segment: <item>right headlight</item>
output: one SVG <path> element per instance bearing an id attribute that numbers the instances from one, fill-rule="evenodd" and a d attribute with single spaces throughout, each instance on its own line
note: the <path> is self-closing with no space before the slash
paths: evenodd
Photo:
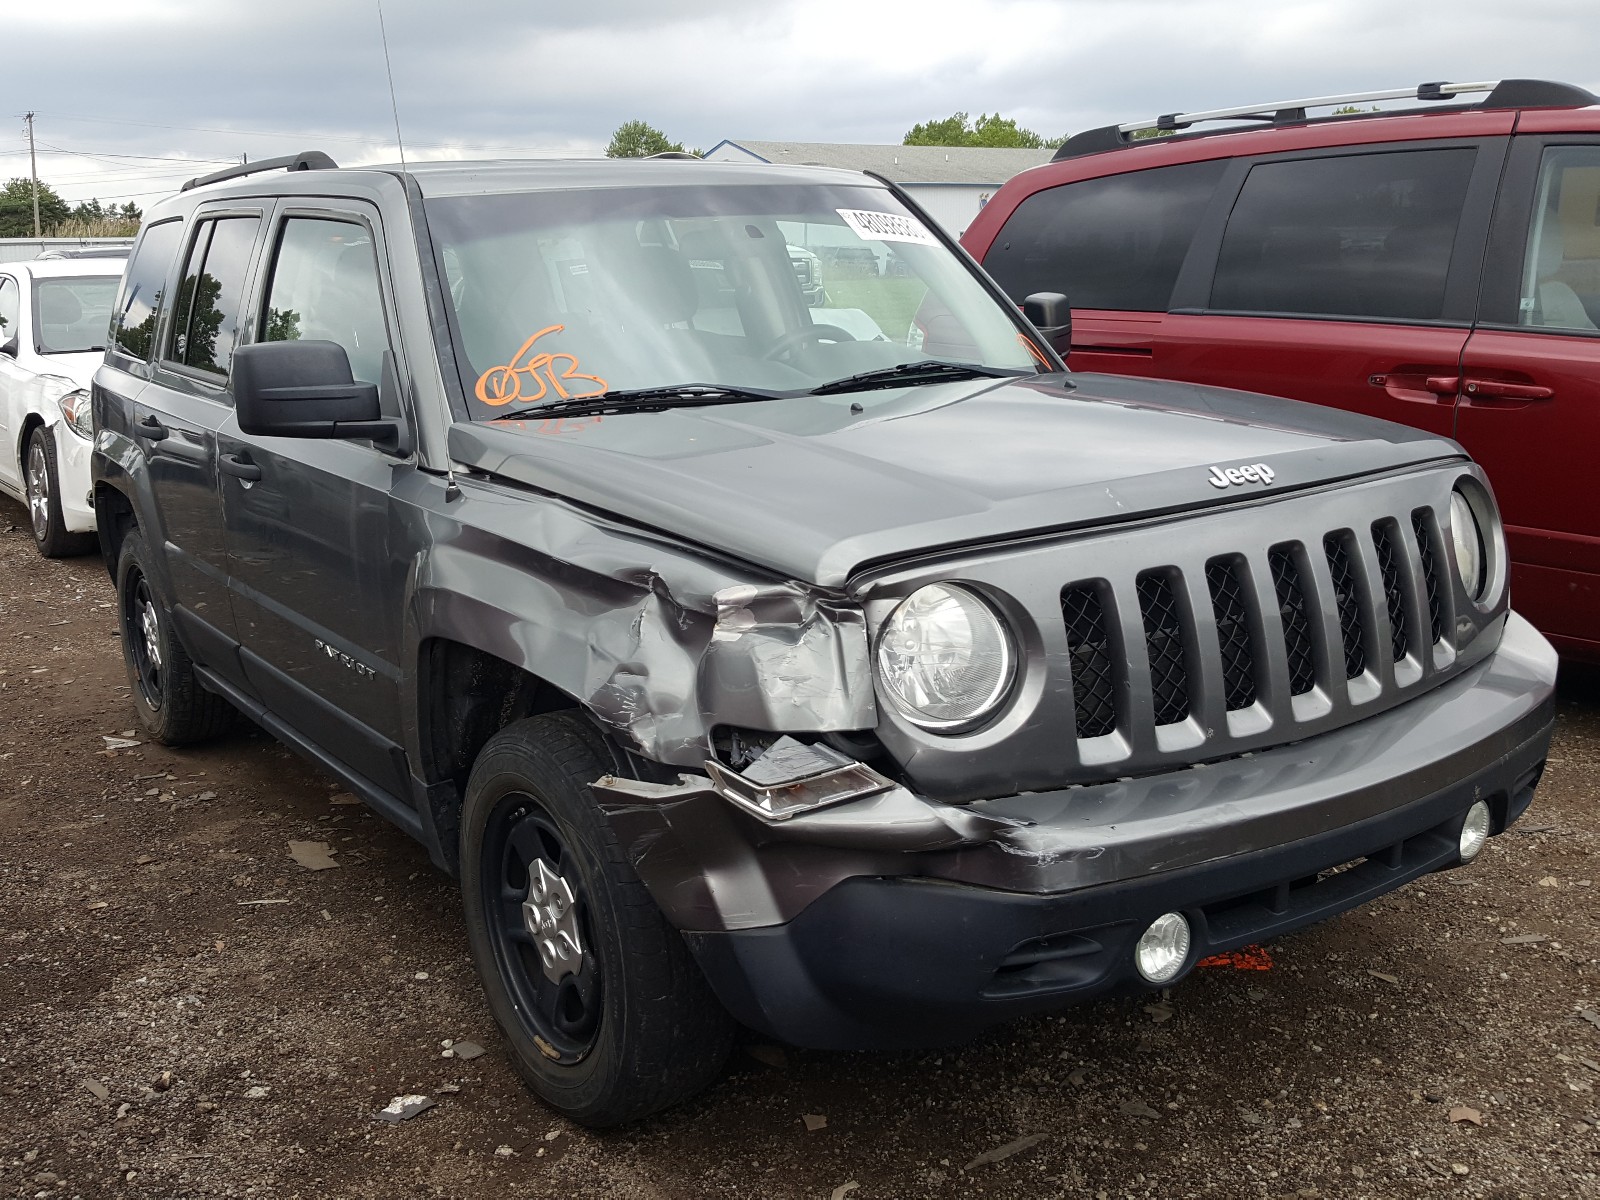
<path id="1" fill-rule="evenodd" d="M 1451 492 L 1451 532 L 1456 565 L 1463 585 L 1469 597 L 1475 601 L 1482 598 L 1487 572 L 1487 550 L 1483 531 L 1473 505 L 1459 489 Z"/>
<path id="2" fill-rule="evenodd" d="M 886 620 L 878 636 L 876 656 L 879 681 L 889 697 L 914 723 L 928 729 L 949 729 L 973 723 L 995 710 L 1009 692 L 1015 671 L 1015 654 L 1011 637 L 997 613 L 976 594 L 955 584 L 933 584 L 920 588 L 902 601 Z"/>
<path id="3" fill-rule="evenodd" d="M 85 439 L 92 440 L 94 435 L 92 408 L 90 393 L 84 389 L 77 389 L 60 396 L 56 401 L 67 425 L 76 433 Z"/>

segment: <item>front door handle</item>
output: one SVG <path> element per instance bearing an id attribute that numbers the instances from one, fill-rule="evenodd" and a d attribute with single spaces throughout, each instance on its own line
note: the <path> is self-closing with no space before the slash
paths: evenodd
<path id="1" fill-rule="evenodd" d="M 262 477 L 262 470 L 245 455 L 231 453 L 222 455 L 220 459 L 220 469 L 225 473 L 247 481 L 259 481 Z"/>
<path id="2" fill-rule="evenodd" d="M 154 415 L 147 415 L 136 423 L 135 431 L 138 437 L 153 442 L 165 440 L 169 435 L 168 429 Z"/>
<path id="3" fill-rule="evenodd" d="M 1545 386 L 1494 380 L 1468 378 L 1464 384 L 1464 390 L 1467 395 L 1476 398 L 1524 400 L 1537 400 L 1548 399 L 1553 396 L 1553 389 Z"/>

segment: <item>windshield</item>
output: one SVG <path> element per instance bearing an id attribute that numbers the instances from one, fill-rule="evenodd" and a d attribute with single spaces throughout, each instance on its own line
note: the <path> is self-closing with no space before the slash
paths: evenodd
<path id="1" fill-rule="evenodd" d="M 37 353 L 44 354 L 103 351 L 119 279 L 116 275 L 35 279 L 35 340 Z"/>
<path id="2" fill-rule="evenodd" d="M 956 256 L 882 188 L 809 185 L 764 185 L 594 189 L 430 198 L 426 203 L 429 224 L 449 290 L 452 333 L 472 416 L 482 420 L 547 401 L 689 385 L 796 394 L 857 374 L 934 360 L 1022 374 L 1048 368 L 1005 311 Z"/>

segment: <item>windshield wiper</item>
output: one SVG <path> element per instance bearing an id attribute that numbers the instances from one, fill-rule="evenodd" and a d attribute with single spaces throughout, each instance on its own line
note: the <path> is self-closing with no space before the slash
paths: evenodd
<path id="1" fill-rule="evenodd" d="M 771 400 L 791 397 L 792 392 L 721 385 L 686 383 L 682 384 L 609 392 L 599 395 L 547 401 L 514 411 L 495 415 L 492 420 L 507 420 L 630 412 L 661 411 L 672 408 Z"/>
<path id="2" fill-rule="evenodd" d="M 810 395 L 824 395 L 960 379 L 1017 377 L 1029 375 L 1031 371 L 988 367 L 981 364 L 948 362 L 940 360 L 925 360 L 860 373 L 825 383 L 811 390 Z"/>

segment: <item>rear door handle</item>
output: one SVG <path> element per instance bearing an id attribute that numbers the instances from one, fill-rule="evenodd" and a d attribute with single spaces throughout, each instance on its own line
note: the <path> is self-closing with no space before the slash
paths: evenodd
<path id="1" fill-rule="evenodd" d="M 262 471 L 260 467 L 249 460 L 247 456 L 231 453 L 222 455 L 219 460 L 220 468 L 223 472 L 247 481 L 259 481 L 262 477 Z"/>
<path id="2" fill-rule="evenodd" d="M 135 429 L 137 437 L 154 442 L 165 440 L 169 435 L 168 428 L 152 415 L 148 415 L 137 422 Z"/>
<path id="3" fill-rule="evenodd" d="M 1551 398 L 1554 394 L 1552 388 L 1544 386 L 1509 382 L 1496 380 L 1474 379 L 1468 378 L 1464 384 L 1464 390 L 1467 395 L 1477 398 L 1527 400 L 1539 400 Z"/>

